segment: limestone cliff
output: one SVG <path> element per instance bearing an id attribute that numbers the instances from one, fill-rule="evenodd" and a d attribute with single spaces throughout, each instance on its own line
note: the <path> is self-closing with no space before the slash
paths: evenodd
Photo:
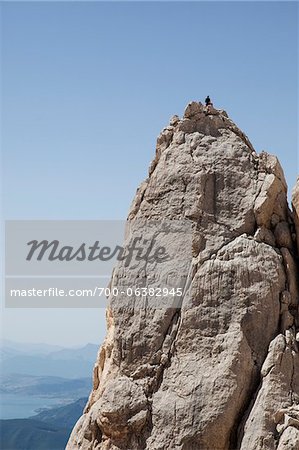
<path id="1" fill-rule="evenodd" d="M 299 357 L 296 336 L 298 329 L 298 249 L 296 245 L 296 229 L 299 237 L 298 214 L 298 188 L 294 195 L 294 213 L 290 211 L 287 201 L 287 185 L 278 159 L 266 153 L 256 154 L 248 138 L 228 117 L 226 113 L 212 108 L 208 111 L 199 103 L 192 102 L 187 107 L 182 119 L 174 116 L 158 138 L 155 158 L 150 167 L 149 176 L 138 189 L 128 216 L 130 222 L 158 220 L 182 221 L 190 225 L 190 236 L 178 234 L 176 239 L 166 238 L 176 257 L 171 262 L 175 275 L 172 281 L 183 280 L 183 294 L 176 308 L 149 307 L 147 302 L 121 303 L 119 298 L 111 298 L 107 314 L 107 336 L 100 350 L 94 370 L 94 386 L 84 413 L 73 430 L 67 449 L 146 450 L 292 450 L 299 449 Z M 139 263 L 127 270 L 121 261 L 115 269 L 111 281 L 112 288 L 125 278 L 132 286 L 138 285 L 141 273 L 145 286 L 162 281 L 162 271 L 158 264 Z"/>
<path id="2" fill-rule="evenodd" d="M 299 256 L 299 178 L 298 176 L 297 181 L 295 188 L 293 189 L 292 202 L 293 209 L 294 213 L 294 220 L 296 228 L 297 244 L 297 248 L 298 254 Z"/>

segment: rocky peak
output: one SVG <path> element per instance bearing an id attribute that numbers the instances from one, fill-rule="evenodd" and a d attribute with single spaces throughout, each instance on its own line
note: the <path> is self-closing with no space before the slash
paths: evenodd
<path id="1" fill-rule="evenodd" d="M 150 167 L 149 174 L 154 170 L 162 152 L 173 142 L 179 144 L 183 143 L 186 135 L 195 133 L 195 132 L 209 136 L 218 137 L 226 130 L 230 130 L 241 138 L 252 152 L 255 152 L 248 138 L 230 119 L 224 110 L 217 110 L 211 106 L 207 107 L 203 106 L 200 102 L 190 102 L 185 109 L 183 118 L 181 119 L 176 115 L 171 118 L 169 125 L 164 128 L 157 139 L 156 153 L 156 157 Z"/>
<path id="2" fill-rule="evenodd" d="M 139 186 L 128 216 L 129 222 L 177 220 L 190 225 L 190 246 L 186 235 L 176 235 L 175 239 L 168 238 L 167 245 L 175 256 L 167 273 L 174 272 L 173 284 L 183 281 L 183 293 L 177 308 L 150 307 L 148 302 L 120 303 L 120 298 L 111 297 L 107 315 L 107 336 L 100 350 L 94 370 L 94 386 L 84 413 L 72 433 L 67 449 L 152 450 L 230 450 L 294 450 L 299 448 L 299 408 L 298 303 L 298 251 L 296 243 L 298 236 L 298 184 L 293 197 L 294 212 L 290 211 L 287 201 L 287 186 L 282 169 L 277 158 L 265 152 L 257 155 L 246 135 L 232 122 L 224 111 L 204 107 L 201 103 L 191 102 L 185 109 L 184 117 L 173 116 L 158 138 L 155 157 L 150 167 L 148 178 Z M 165 280 L 163 266 L 141 261 L 133 267 L 127 268 L 120 261 L 112 274 L 111 287 L 117 287 L 123 278 L 131 286 L 162 287 Z"/>

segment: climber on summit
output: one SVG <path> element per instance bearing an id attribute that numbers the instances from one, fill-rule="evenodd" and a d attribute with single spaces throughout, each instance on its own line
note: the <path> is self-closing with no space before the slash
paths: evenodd
<path id="1" fill-rule="evenodd" d="M 205 100 L 206 107 L 207 107 L 211 105 L 212 105 L 211 99 L 210 99 L 209 95 L 208 95 Z"/>

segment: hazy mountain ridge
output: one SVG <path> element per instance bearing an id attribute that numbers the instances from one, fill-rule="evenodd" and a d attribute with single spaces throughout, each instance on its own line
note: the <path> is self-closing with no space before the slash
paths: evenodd
<path id="1" fill-rule="evenodd" d="M 88 344 L 82 347 L 68 348 L 46 344 L 25 344 L 8 341 L 2 341 L 0 352 L 1 362 L 0 385 L 0 399 L 4 408 L 9 404 L 11 409 L 15 408 L 15 419 L 0 419 L 0 450 L 63 450 L 67 442 L 71 429 L 83 411 L 92 382 L 90 373 L 96 359 L 98 345 Z M 28 414 L 28 418 L 16 418 L 21 406 L 20 403 L 25 401 L 25 412 L 31 404 L 39 403 L 44 405 L 39 413 L 34 415 Z M 53 404 L 53 399 L 57 407 L 46 407 Z M 46 399 L 40 403 L 40 397 Z M 7 414 L 6 417 L 14 417 Z M 30 401 L 34 399 L 34 403 Z"/>
<path id="2" fill-rule="evenodd" d="M 32 355 L 39 354 L 44 354 L 44 355 L 61 350 L 65 347 L 61 346 L 44 343 L 25 343 L 13 341 L 5 339 L 2 339 L 0 345 L 0 352 L 6 349 L 18 353 L 24 353 L 24 354 L 28 353 Z"/>
<path id="3" fill-rule="evenodd" d="M 68 429 L 63 429 L 45 424 L 44 422 L 31 419 L 12 419 L 10 420 L 0 420 L 0 441 L 2 450 L 63 450 L 69 433 Z"/>
<path id="4" fill-rule="evenodd" d="M 74 425 L 74 424 L 79 417 L 83 410 L 87 400 L 87 397 L 83 397 L 70 404 L 56 408 L 51 408 L 41 412 L 36 415 L 31 417 L 31 419 L 40 420 L 48 424 L 61 427 L 62 425 L 68 428 Z"/>
<path id="5" fill-rule="evenodd" d="M 60 377 L 44 376 L 37 376 L 17 374 L 12 374 L 6 375 L 0 374 L 0 394 L 2 393 L 10 394 L 35 395 L 49 397 L 56 397 L 61 396 L 62 399 L 68 399 L 73 400 L 79 397 L 82 397 L 87 395 L 91 386 L 91 377 L 76 379 L 69 379 Z"/>
<path id="6" fill-rule="evenodd" d="M 27 419 L 20 419 L 0 420 L 0 446 L 1 450 L 63 450 L 67 442 L 71 429 L 81 414 L 87 399 L 88 398 L 81 398 L 75 402 L 62 407 L 49 409 Z"/>
<path id="7" fill-rule="evenodd" d="M 15 344 L 15 347 L 11 347 L 1 346 L 1 370 L 2 374 L 16 374 L 40 376 L 55 376 L 74 379 L 75 378 L 82 378 L 90 376 L 90 367 L 96 359 L 98 346 L 94 344 L 88 344 L 80 348 L 63 348 L 41 344 L 33 344 L 33 355 L 31 352 L 31 344 Z"/>

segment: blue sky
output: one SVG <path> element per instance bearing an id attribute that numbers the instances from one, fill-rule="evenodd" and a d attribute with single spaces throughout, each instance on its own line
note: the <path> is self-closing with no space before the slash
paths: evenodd
<path id="1" fill-rule="evenodd" d="M 121 219 L 125 217 L 138 184 L 146 177 L 149 164 L 154 155 L 156 137 L 174 113 L 181 115 L 189 100 L 203 100 L 209 93 L 216 107 L 226 109 L 230 116 L 248 135 L 258 152 L 264 149 L 279 156 L 290 186 L 294 184 L 298 169 L 297 121 L 298 6 L 295 2 L 37 2 L 2 2 L 2 137 L 4 172 L 4 215 L 6 219 Z M 74 343 L 101 340 L 104 334 L 103 311 L 47 310 L 47 317 L 44 310 L 5 310 L 3 315 L 9 333 L 12 323 L 19 324 L 15 339 L 22 340 Z M 54 339 L 51 331 L 51 320 L 56 320 L 57 331 Z"/>

